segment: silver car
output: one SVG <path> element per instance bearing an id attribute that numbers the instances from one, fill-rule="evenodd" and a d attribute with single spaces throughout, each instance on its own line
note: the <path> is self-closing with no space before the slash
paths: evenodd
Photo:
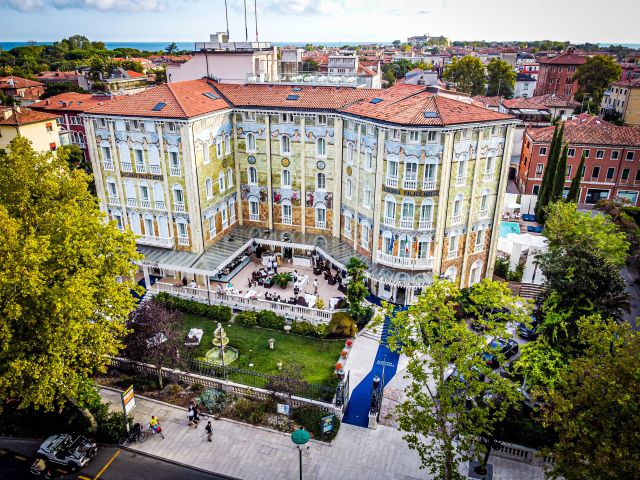
<path id="1" fill-rule="evenodd" d="M 62 465 L 67 466 L 73 471 L 85 466 L 96 455 L 97 447 L 95 443 L 83 436 L 73 437 L 67 434 L 60 434 L 50 436 L 43 442 L 38 450 L 37 455 L 41 456 L 50 462 Z"/>

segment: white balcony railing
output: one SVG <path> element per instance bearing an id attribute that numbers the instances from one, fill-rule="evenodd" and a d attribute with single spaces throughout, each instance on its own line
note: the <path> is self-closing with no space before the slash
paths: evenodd
<path id="1" fill-rule="evenodd" d="M 108 203 L 112 205 L 120 205 L 120 202 L 118 197 L 116 196 L 109 196 L 108 199 Z"/>
<path id="2" fill-rule="evenodd" d="M 449 251 L 447 254 L 447 259 L 457 258 L 456 257 L 458 256 L 458 252 L 457 249 L 453 251 Z"/>
<path id="3" fill-rule="evenodd" d="M 400 228 L 407 229 L 412 229 L 414 224 L 414 220 L 410 218 L 411 219 L 408 219 L 402 218 L 400 222 Z"/>
<path id="4" fill-rule="evenodd" d="M 451 224 L 453 225 L 457 225 L 461 223 L 461 215 L 453 215 L 451 219 Z"/>
<path id="5" fill-rule="evenodd" d="M 127 198 L 127 202 L 126 200 L 127 207 L 137 207 L 138 203 L 136 198 Z"/>
<path id="6" fill-rule="evenodd" d="M 292 217 L 290 216 L 284 216 L 286 217 L 282 217 L 282 224 L 288 225 L 292 225 Z"/>
<path id="7" fill-rule="evenodd" d="M 136 239 L 137 243 L 145 245 L 161 247 L 166 248 L 173 248 L 175 244 L 175 241 L 173 237 L 167 238 L 154 236 L 144 235 L 139 235 Z"/>
<path id="8" fill-rule="evenodd" d="M 181 168 L 172 166 L 171 168 L 170 166 L 170 172 L 171 176 L 181 177 Z"/>
<path id="9" fill-rule="evenodd" d="M 476 244 L 474 247 L 474 253 L 478 253 L 483 251 L 484 249 L 484 243 L 480 243 L 482 244 Z"/>
<path id="10" fill-rule="evenodd" d="M 398 178 L 396 177 L 386 177 L 385 184 L 387 187 L 396 188 L 397 188 L 398 184 Z"/>
<path id="11" fill-rule="evenodd" d="M 485 172 L 484 175 L 484 181 L 492 181 L 494 177 L 494 172 L 492 171 L 488 172 Z"/>
<path id="12" fill-rule="evenodd" d="M 135 168 L 137 173 L 147 173 L 147 169 L 145 164 L 136 164 Z"/>
<path id="13" fill-rule="evenodd" d="M 161 175 L 161 169 L 160 165 L 150 165 L 149 168 L 150 173 L 156 175 Z"/>
<path id="14" fill-rule="evenodd" d="M 383 223 L 388 226 L 394 226 L 396 225 L 396 221 L 395 217 L 392 217 L 384 216 Z"/>
<path id="15" fill-rule="evenodd" d="M 315 227 L 319 229 L 326 229 L 326 221 L 322 221 L 316 220 Z"/>
<path id="16" fill-rule="evenodd" d="M 183 246 L 188 245 L 189 245 L 189 240 L 188 236 L 178 236 L 178 244 Z"/>
<path id="17" fill-rule="evenodd" d="M 140 200 L 140 207 L 143 208 L 149 208 L 151 207 L 151 203 L 150 200 L 146 199 L 147 200 L 144 199 Z"/>
<path id="18" fill-rule="evenodd" d="M 484 210 L 479 210 L 478 214 L 479 218 L 484 219 L 482 218 L 486 218 L 489 216 L 489 212 L 488 209 L 482 209 Z"/>
<path id="19" fill-rule="evenodd" d="M 395 256 L 378 251 L 377 254 L 377 262 L 384 265 L 404 269 L 414 270 L 429 269 L 433 267 L 433 258 L 412 258 Z"/>
<path id="20" fill-rule="evenodd" d="M 249 220 L 252 221 L 258 221 L 260 220 L 259 215 L 260 214 L 254 213 L 250 213 L 249 216 Z"/>
<path id="21" fill-rule="evenodd" d="M 417 180 L 415 179 L 404 179 L 403 186 L 404 190 L 405 189 L 415 190 L 417 187 Z"/>
<path id="22" fill-rule="evenodd" d="M 455 181 L 455 185 L 458 187 L 463 186 L 466 184 L 466 176 L 457 176 Z"/>
<path id="23" fill-rule="evenodd" d="M 423 190 L 434 190 L 436 187 L 436 180 L 433 180 L 429 179 L 424 181 L 423 182 Z"/>
<path id="24" fill-rule="evenodd" d="M 433 221 L 431 220 L 420 220 L 419 223 L 419 229 L 427 229 L 425 230 L 433 229 Z"/>
<path id="25" fill-rule="evenodd" d="M 132 164 L 129 162 L 121 162 L 121 171 L 126 172 L 132 172 Z"/>
<path id="26" fill-rule="evenodd" d="M 165 210 L 166 208 L 165 202 L 163 201 L 154 201 L 155 209 L 161 210 Z"/>
<path id="27" fill-rule="evenodd" d="M 104 168 L 104 170 L 108 170 L 113 171 L 114 169 L 114 165 L 113 161 L 110 161 L 108 160 L 103 162 Z"/>
<path id="28" fill-rule="evenodd" d="M 174 206 L 174 211 L 177 212 L 184 212 L 186 211 L 184 203 L 175 203 Z"/>

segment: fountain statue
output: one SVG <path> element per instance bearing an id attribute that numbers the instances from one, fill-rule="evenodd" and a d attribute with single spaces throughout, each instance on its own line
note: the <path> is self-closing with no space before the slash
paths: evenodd
<path id="1" fill-rule="evenodd" d="M 218 323 L 213 335 L 212 343 L 214 347 L 205 353 L 205 359 L 210 362 L 222 365 L 228 365 L 237 359 L 238 353 L 236 349 L 227 346 L 230 341 L 220 323 Z"/>

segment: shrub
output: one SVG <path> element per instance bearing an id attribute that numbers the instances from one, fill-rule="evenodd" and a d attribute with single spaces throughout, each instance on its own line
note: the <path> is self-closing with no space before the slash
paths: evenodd
<path id="1" fill-rule="evenodd" d="M 96 421 L 98 425 L 96 433 L 96 440 L 101 443 L 108 443 L 115 444 L 126 435 L 125 418 L 123 412 L 108 412 L 101 415 L 96 415 Z M 129 424 L 131 427 L 133 423 L 133 417 L 129 416 L 128 419 Z"/>
<path id="2" fill-rule="evenodd" d="M 335 312 L 333 315 L 328 327 L 329 332 L 334 336 L 341 338 L 354 336 L 357 332 L 357 326 L 348 312 Z"/>
<path id="3" fill-rule="evenodd" d="M 499 277 L 506 279 L 509 273 L 510 263 L 509 259 L 501 257 L 497 257 L 495 263 L 494 270 L 494 274 Z"/>
<path id="4" fill-rule="evenodd" d="M 317 337 L 321 338 L 325 338 L 328 336 L 329 332 L 327 325 L 323 323 L 321 323 L 315 326 L 315 333 Z"/>
<path id="5" fill-rule="evenodd" d="M 146 392 L 160 389 L 157 376 L 130 375 L 122 375 L 113 383 L 120 388 L 125 389 L 133 384 L 137 392 Z"/>
<path id="6" fill-rule="evenodd" d="M 255 312 L 241 312 L 236 315 L 235 319 L 242 324 L 248 326 L 256 326 L 257 322 L 257 317 Z"/>
<path id="7" fill-rule="evenodd" d="M 243 421 L 248 421 L 255 426 L 263 421 L 265 414 L 265 406 L 260 402 L 251 400 L 244 398 L 239 398 L 235 403 L 233 409 L 233 414 L 236 419 Z"/>
<path id="8" fill-rule="evenodd" d="M 223 306 L 207 305 L 196 301 L 175 297 L 170 295 L 165 292 L 162 292 L 155 296 L 155 300 L 171 308 L 187 313 L 206 317 L 210 318 L 216 322 L 224 323 L 228 323 L 232 316 L 232 311 L 229 307 Z"/>
<path id="9" fill-rule="evenodd" d="M 292 418 L 309 432 L 313 434 L 315 438 L 322 438 L 326 440 L 332 440 L 336 435 L 340 426 L 340 422 L 337 417 L 333 416 L 333 431 L 323 436 L 322 433 L 322 419 L 329 414 L 316 408 L 309 406 L 303 406 L 293 409 L 291 413 Z"/>
<path id="10" fill-rule="evenodd" d="M 314 325 L 308 322 L 300 321 L 294 321 L 292 324 L 292 332 L 301 335 L 312 336 L 316 336 L 316 330 Z"/>
<path id="11" fill-rule="evenodd" d="M 202 384 L 196 383 L 194 384 L 192 384 L 190 388 L 191 392 L 195 393 L 199 393 L 203 391 L 204 387 Z"/>
<path id="12" fill-rule="evenodd" d="M 287 272 L 282 272 L 275 274 L 272 278 L 272 279 L 274 283 L 282 288 L 286 288 L 289 283 L 293 280 L 293 277 L 291 273 Z"/>
<path id="13" fill-rule="evenodd" d="M 324 300 L 322 298 L 318 297 L 316 301 L 315 308 L 320 309 L 318 310 L 323 310 L 325 306 Z"/>
<path id="14" fill-rule="evenodd" d="M 274 329 L 278 330 L 282 330 L 285 324 L 285 320 L 284 317 L 278 315 L 273 312 L 267 310 L 263 310 L 257 314 L 257 324 L 262 327 Z"/>
<path id="15" fill-rule="evenodd" d="M 226 405 L 227 401 L 227 397 L 224 391 L 219 390 L 214 388 L 209 388 L 202 393 L 196 400 L 196 403 L 204 405 L 207 410 L 212 413 L 217 412 L 221 412 Z"/>
<path id="16" fill-rule="evenodd" d="M 175 383 L 168 385 L 166 390 L 169 395 L 174 396 L 182 392 L 182 387 L 179 385 Z"/>

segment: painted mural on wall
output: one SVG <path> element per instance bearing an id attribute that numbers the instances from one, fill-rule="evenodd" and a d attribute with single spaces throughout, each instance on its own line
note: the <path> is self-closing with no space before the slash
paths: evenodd
<path id="1" fill-rule="evenodd" d="M 260 202 L 266 202 L 268 198 L 267 188 L 263 186 L 242 184 L 241 187 L 241 200 L 247 200 L 251 197 L 255 197 L 259 199 Z"/>
<path id="2" fill-rule="evenodd" d="M 306 193 L 306 207 L 315 207 L 315 205 L 321 203 L 325 205 L 329 209 L 333 208 L 333 192 L 311 191 Z"/>
<path id="3" fill-rule="evenodd" d="M 301 197 L 300 199 L 301 192 L 298 190 L 294 190 L 287 188 L 273 188 L 273 204 L 280 204 L 284 200 L 289 200 L 293 206 L 301 206 Z"/>

